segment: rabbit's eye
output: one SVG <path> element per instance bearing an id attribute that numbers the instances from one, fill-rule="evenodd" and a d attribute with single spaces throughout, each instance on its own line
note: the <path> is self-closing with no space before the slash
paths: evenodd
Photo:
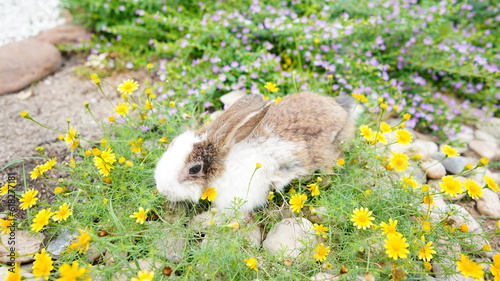
<path id="1" fill-rule="evenodd" d="M 194 175 L 194 174 L 198 174 L 201 170 L 202 168 L 201 164 L 199 164 L 192 166 L 189 170 L 189 174 Z"/>

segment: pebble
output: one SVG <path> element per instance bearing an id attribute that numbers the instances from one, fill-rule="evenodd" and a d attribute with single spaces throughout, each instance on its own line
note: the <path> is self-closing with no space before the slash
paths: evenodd
<path id="1" fill-rule="evenodd" d="M 17 262 L 24 263 L 29 262 L 34 260 L 34 254 L 38 252 L 41 248 L 42 241 L 44 240 L 44 235 L 40 233 L 32 233 L 28 231 L 16 230 L 12 235 L 5 233 L 0 235 L 0 240 L 3 245 L 7 245 L 10 237 L 15 237 L 15 250 L 18 254 L 15 260 Z M 0 263 L 7 264 L 11 261 L 9 255 L 11 253 L 9 248 L 2 246 L 0 249 Z"/>
<path id="2" fill-rule="evenodd" d="M 72 43 L 85 40 L 88 35 L 86 29 L 81 26 L 72 24 L 66 24 L 47 30 L 39 34 L 36 38 L 37 39 L 54 45 Z"/>
<path id="3" fill-rule="evenodd" d="M 457 174 L 461 172 L 464 168 L 466 164 L 470 163 L 470 161 L 466 158 L 462 156 L 456 156 L 452 157 L 449 157 L 445 159 L 441 162 L 447 171 L 452 174 Z M 435 152 L 430 156 L 434 159 L 440 161 L 445 157 L 445 154 L 441 152 Z"/>
<path id="4" fill-rule="evenodd" d="M 483 191 L 483 196 L 479 198 L 475 199 L 475 200 L 477 204 L 477 208 L 479 212 L 481 215 L 495 218 L 499 218 L 500 216 L 500 200 L 497 194 L 492 190 L 488 188 L 484 188 Z"/>
<path id="5" fill-rule="evenodd" d="M 422 163 L 420 166 L 425 172 L 428 178 L 433 179 L 440 179 L 444 176 L 446 175 L 446 170 L 443 164 L 436 160 L 430 160 L 432 161 L 427 161 Z"/>
<path id="6" fill-rule="evenodd" d="M 477 140 L 474 140 L 469 143 L 469 148 L 476 153 L 481 157 L 484 157 L 489 159 L 490 160 L 497 159 L 495 158 L 500 157 L 500 150 L 499 145 L 493 142 Z"/>
<path id="7" fill-rule="evenodd" d="M 496 143 L 500 143 L 500 139 L 496 138 L 487 132 L 480 130 L 476 130 L 474 135 L 476 140 L 480 140 L 485 141 Z"/>
<path id="8" fill-rule="evenodd" d="M 474 138 L 474 129 L 471 127 L 464 125 L 462 125 L 461 128 L 460 132 L 456 135 L 456 138 L 460 141 L 466 144 L 473 140 Z"/>
<path id="9" fill-rule="evenodd" d="M 302 252 L 305 247 L 304 243 L 310 245 L 316 241 L 316 238 L 312 230 L 313 224 L 305 218 L 287 218 L 276 224 L 269 232 L 263 243 L 263 247 L 270 253 L 276 255 L 283 254 L 284 257 L 294 258 L 298 257 Z"/>
<path id="10" fill-rule="evenodd" d="M 412 143 L 412 147 L 421 155 L 423 160 L 429 160 L 431 157 L 432 153 L 437 152 L 438 152 L 438 145 L 434 142 L 425 140 L 417 139 Z"/>
<path id="11" fill-rule="evenodd" d="M 500 140 L 500 118 L 496 117 L 491 117 L 488 121 L 484 121 L 477 124 L 475 125 L 479 128 L 478 129 L 489 134 L 498 140 Z"/>
<path id="12" fill-rule="evenodd" d="M 71 239 L 72 240 L 79 235 L 78 231 L 71 232 L 71 233 L 67 230 L 63 230 L 54 240 L 50 241 L 50 242 L 47 247 L 47 251 L 50 253 L 53 258 L 57 258 L 60 256 L 61 252 L 65 250 L 71 243 Z"/>

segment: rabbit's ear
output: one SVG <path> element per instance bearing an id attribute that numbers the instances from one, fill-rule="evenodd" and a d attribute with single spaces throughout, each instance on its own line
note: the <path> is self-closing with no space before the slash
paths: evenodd
<path id="1" fill-rule="evenodd" d="M 214 121 L 202 129 L 201 133 L 207 133 L 207 138 L 216 144 L 218 148 L 230 147 L 234 144 L 239 142 L 248 137 L 253 130 L 260 122 L 267 112 L 271 104 L 273 104 L 273 100 L 264 100 L 262 95 L 246 95 L 235 102 L 221 115 Z"/>

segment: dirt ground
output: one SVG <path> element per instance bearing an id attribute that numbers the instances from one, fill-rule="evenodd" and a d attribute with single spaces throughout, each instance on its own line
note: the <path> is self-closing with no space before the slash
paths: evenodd
<path id="1" fill-rule="evenodd" d="M 20 92 L 0 96 L 0 183 L 4 184 L 7 180 L 7 173 L 13 173 L 20 182 L 26 179 L 28 187 L 40 189 L 40 199 L 50 195 L 40 180 L 33 181 L 29 179 L 29 173 L 35 166 L 44 162 L 44 160 L 34 158 L 40 155 L 34 148 L 40 146 L 44 147 L 49 157 L 56 157 L 58 162 L 67 162 L 70 158 L 70 152 L 66 143 L 57 139 L 58 135 L 64 134 L 68 128 L 67 119 L 71 119 L 71 125 L 76 128 L 83 140 L 100 140 L 101 133 L 98 124 L 86 110 L 83 102 L 89 102 L 93 114 L 99 120 L 107 120 L 107 117 L 113 114 L 113 107 L 101 93 L 90 77 L 81 77 L 75 73 L 74 69 L 85 62 L 85 57 L 77 56 L 65 57 L 63 67 L 57 72 L 37 82 Z M 125 79 L 135 79 L 142 82 L 146 73 L 134 72 L 125 72 L 106 78 L 109 83 L 116 85 Z M 120 98 L 118 92 L 110 86 L 102 82 L 104 91 L 115 105 Z M 26 111 L 39 123 L 59 131 L 44 128 L 34 122 L 20 116 L 20 111 Z M 23 186 L 19 184 L 16 190 L 24 190 Z M 23 174 L 28 174 L 28 178 L 22 178 Z M 65 175 L 53 175 L 62 178 Z"/>

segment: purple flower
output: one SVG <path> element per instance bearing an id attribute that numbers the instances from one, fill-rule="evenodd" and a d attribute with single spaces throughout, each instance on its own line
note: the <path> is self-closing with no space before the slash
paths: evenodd
<path id="1" fill-rule="evenodd" d="M 126 66 L 127 69 L 132 69 L 134 66 L 132 62 L 127 62 L 125 66 Z"/>
<path id="2" fill-rule="evenodd" d="M 423 43 L 426 45 L 431 45 L 433 43 L 433 39 L 429 37 L 427 37 L 423 39 Z"/>
<path id="3" fill-rule="evenodd" d="M 145 132 L 151 129 L 147 126 L 143 125 L 141 125 L 140 128 L 143 132 Z"/>

